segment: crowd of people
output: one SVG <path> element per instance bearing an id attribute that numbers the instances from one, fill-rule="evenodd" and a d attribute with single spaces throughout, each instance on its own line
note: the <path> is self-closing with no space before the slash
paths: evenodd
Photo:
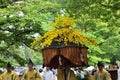
<path id="1" fill-rule="evenodd" d="M 97 67 L 98 65 L 98 69 L 95 67 L 92 71 L 91 73 L 83 69 L 80 70 L 81 78 L 81 80 L 112 80 L 110 75 L 107 70 L 104 69 L 104 64 L 102 62 L 98 62 Z"/>
<path id="2" fill-rule="evenodd" d="M 38 72 L 37 70 L 33 68 L 34 65 L 32 61 L 31 62 L 31 58 L 28 63 L 28 70 L 26 71 L 25 72 L 20 79 L 19 77 L 16 73 L 16 72 L 11 70 L 12 67 L 10 63 L 8 62 L 6 67 L 6 71 L 2 74 L 0 76 L 0 80 L 112 80 L 111 77 L 111 76 L 108 71 L 104 69 L 104 64 L 102 62 L 98 62 L 96 69 L 91 73 L 86 70 L 82 68 L 76 69 L 75 67 L 74 69 L 68 68 L 60 68 L 56 70 L 54 69 L 49 68 L 51 67 L 45 67 L 45 69 L 41 68 Z M 119 78 L 118 80 L 120 80 Z"/>
<path id="3" fill-rule="evenodd" d="M 47 66 L 44 72 L 43 69 L 40 69 L 38 72 L 34 67 L 33 68 L 34 64 L 31 60 L 32 59 L 29 59 L 28 66 L 28 70 L 24 72 L 25 73 L 21 76 L 23 77 L 18 76 L 16 72 L 14 71 L 12 71 L 12 67 L 9 61 L 6 66 L 6 71 L 2 74 L 0 76 L 0 80 L 55 80 L 56 76 L 55 78 L 53 71 L 48 67 Z"/>

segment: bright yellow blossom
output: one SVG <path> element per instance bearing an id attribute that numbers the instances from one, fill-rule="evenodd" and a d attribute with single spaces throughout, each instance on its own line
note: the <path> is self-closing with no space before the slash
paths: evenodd
<path id="1" fill-rule="evenodd" d="M 43 47 L 48 47 L 54 42 L 58 42 L 58 44 L 62 42 L 64 42 L 64 43 L 66 46 L 68 42 L 71 42 L 78 45 L 85 45 L 85 46 L 93 44 L 94 46 L 96 43 L 97 42 L 93 39 L 86 36 L 81 32 L 83 31 L 73 29 L 69 29 L 69 27 L 76 25 L 75 24 L 73 19 L 68 17 L 69 16 L 64 16 L 58 15 L 58 17 L 57 17 L 55 22 L 51 24 L 51 25 L 57 29 L 50 31 L 46 32 L 43 36 L 39 37 L 35 40 L 33 41 L 35 42 L 31 43 L 31 47 L 39 48 L 40 47 L 45 48 Z"/>
<path id="2" fill-rule="evenodd" d="M 75 30 L 66 28 L 62 28 L 60 29 L 58 31 L 58 29 L 51 31 L 50 31 L 46 33 L 45 33 L 43 37 L 40 37 L 34 41 L 31 45 L 34 46 L 40 46 L 38 47 L 42 46 L 42 48 L 47 47 L 48 47 L 53 43 L 51 42 L 57 41 L 58 43 L 63 42 L 64 42 L 65 45 L 67 45 L 67 42 L 71 42 L 79 45 L 85 45 L 86 46 L 91 44 L 95 44 L 95 41 L 91 38 L 89 38 L 82 34 L 82 32 L 78 30 Z M 40 45 L 41 44 L 43 45 Z"/>
<path id="3" fill-rule="evenodd" d="M 67 14 L 67 16 L 58 15 L 55 20 L 55 22 L 52 22 L 51 25 L 52 26 L 56 28 L 56 29 L 63 28 L 69 28 L 71 26 L 75 26 L 75 22 L 74 19 L 70 18 Z"/>

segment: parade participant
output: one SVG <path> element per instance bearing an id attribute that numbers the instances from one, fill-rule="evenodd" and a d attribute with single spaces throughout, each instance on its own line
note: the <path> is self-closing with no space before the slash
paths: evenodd
<path id="1" fill-rule="evenodd" d="M 74 71 L 71 70 L 69 65 L 71 65 L 71 62 L 70 61 L 65 59 L 64 57 L 62 60 L 60 56 L 59 61 L 59 63 L 60 65 L 58 69 L 57 70 L 57 76 L 58 80 L 76 80 L 76 75 L 75 77 Z"/>
<path id="2" fill-rule="evenodd" d="M 102 62 L 98 62 L 97 67 L 98 65 L 98 70 L 93 76 L 88 73 L 89 79 L 92 80 L 111 80 L 110 74 L 104 69 L 104 64 Z"/>
<path id="3" fill-rule="evenodd" d="M 81 80 L 86 80 L 86 74 L 83 68 L 81 68 L 80 72 Z"/>
<path id="4" fill-rule="evenodd" d="M 28 69 L 24 74 L 22 77 L 22 80 L 41 80 L 41 78 L 39 74 L 35 69 L 34 71 L 33 65 L 34 65 L 32 61 L 31 60 L 30 58 L 28 64 Z"/>
<path id="5" fill-rule="evenodd" d="M 42 68 L 39 69 L 39 74 L 41 78 L 41 80 L 44 80 L 44 72 Z"/>
<path id="6" fill-rule="evenodd" d="M 120 80 L 120 68 L 118 66 L 118 80 Z"/>
<path id="7" fill-rule="evenodd" d="M 11 70 L 12 66 L 11 66 L 10 62 L 8 62 L 6 68 L 7 70 L 0 76 L 0 80 L 19 80 L 18 77 L 18 75 L 16 74 L 17 73 Z"/>
<path id="8" fill-rule="evenodd" d="M 43 76 L 44 79 L 42 80 L 54 80 L 54 76 L 52 71 L 51 71 L 49 67 L 46 67 L 46 69 Z"/>
<path id="9" fill-rule="evenodd" d="M 66 79 L 69 80 L 76 80 L 75 74 L 74 73 L 70 68 L 66 68 Z M 57 71 L 58 75 L 57 73 L 58 80 L 65 80 L 64 69 L 58 69 Z"/>

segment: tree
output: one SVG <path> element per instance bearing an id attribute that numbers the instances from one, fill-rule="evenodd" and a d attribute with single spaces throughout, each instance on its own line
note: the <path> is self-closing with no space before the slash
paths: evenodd
<path id="1" fill-rule="evenodd" d="M 91 36 L 97 39 L 98 41 L 98 46 L 89 46 L 88 55 L 90 62 L 94 62 L 95 60 L 93 59 L 99 60 L 104 60 L 103 57 L 108 61 L 110 60 L 113 54 L 117 60 L 119 60 L 120 52 L 119 48 L 120 46 L 118 43 L 120 42 L 120 36 L 119 38 L 120 32 L 120 5 L 119 7 L 120 1 L 118 0 L 48 0 L 26 0 L 18 3 L 14 2 L 12 3 L 8 1 L 7 3 L 4 7 L 0 7 L 0 38 L 1 44 L 0 49 L 2 50 L 1 54 L 5 51 L 3 50 L 8 50 L 8 52 L 11 48 L 11 46 L 16 46 L 16 48 L 17 48 L 23 44 L 28 45 L 26 46 L 30 47 L 30 43 L 36 38 L 35 35 L 42 35 L 47 31 L 52 29 L 54 29 L 50 27 L 49 23 L 54 20 L 54 17 L 58 14 L 68 14 L 72 17 L 74 17 L 76 21 L 76 25 L 75 29 L 81 29 L 86 35 Z M 1 59 L 0 61 L 6 61 L 2 59 Z M 6 1 L 8 0 L 2 0 L 2 1 Z M 4 5 L 5 4 L 0 3 L 0 4 Z"/>
<path id="2" fill-rule="evenodd" d="M 89 55 L 89 59 L 92 58 L 91 60 L 95 61 L 94 60 L 95 57 L 91 58 L 93 57 L 91 56 L 96 56 L 98 59 L 99 60 L 104 60 L 103 57 L 112 60 L 114 56 L 117 59 L 115 60 L 119 60 L 120 52 L 118 47 L 120 47 L 119 43 L 120 39 L 118 36 L 120 35 L 120 17 L 120 1 L 118 0 L 85 0 L 61 0 L 63 1 L 58 0 L 54 0 L 54 2 L 60 3 L 62 4 L 62 8 L 64 11 L 65 12 L 75 17 L 77 24 L 77 29 L 81 29 L 86 33 L 88 33 L 88 35 L 92 34 L 98 41 L 98 45 L 99 46 L 95 47 L 90 46 Z M 98 58 L 102 58 L 100 59 Z"/>
<path id="3" fill-rule="evenodd" d="M 49 17 L 51 13 L 54 13 L 54 8 L 53 8 L 55 4 L 53 6 L 52 3 L 44 1 L 45 2 L 37 0 L 36 1 L 32 0 L 29 0 L 25 1 L 21 3 L 13 3 L 10 5 L 6 5 L 6 7 L 0 8 L 0 35 L 1 39 L 0 37 L 1 45 L 0 47 L 1 51 L 1 55 L 6 56 L 8 55 L 8 57 L 13 56 L 14 60 L 15 59 L 19 62 L 17 63 L 22 63 L 19 61 L 23 60 L 23 62 L 26 62 L 25 59 L 21 58 L 22 57 L 17 55 L 19 54 L 11 54 L 9 51 L 11 50 L 11 46 L 16 46 L 16 48 L 17 48 L 23 44 L 28 45 L 26 46 L 30 47 L 30 43 L 33 41 L 36 36 L 36 34 L 41 35 L 42 35 L 44 31 L 45 32 L 41 26 L 43 25 L 42 23 L 46 21 L 45 19 Z M 49 11 L 50 8 L 53 12 L 50 12 Z M 6 53 L 7 50 L 8 54 L 3 54 Z M 17 60 L 18 59 L 22 59 L 21 60 Z M 42 6 L 41 4 L 42 2 Z M 3 58 L 2 60 L 4 60 Z M 3 46 L 4 45 L 6 46 Z"/>

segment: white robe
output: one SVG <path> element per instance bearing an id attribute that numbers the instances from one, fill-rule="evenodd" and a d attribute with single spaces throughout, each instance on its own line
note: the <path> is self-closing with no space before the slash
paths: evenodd
<path id="1" fill-rule="evenodd" d="M 118 70 L 118 80 L 120 80 L 120 67 Z"/>
<path id="2" fill-rule="evenodd" d="M 43 76 L 43 80 L 54 80 L 54 76 L 52 71 L 48 70 L 50 71 L 45 71 Z"/>

